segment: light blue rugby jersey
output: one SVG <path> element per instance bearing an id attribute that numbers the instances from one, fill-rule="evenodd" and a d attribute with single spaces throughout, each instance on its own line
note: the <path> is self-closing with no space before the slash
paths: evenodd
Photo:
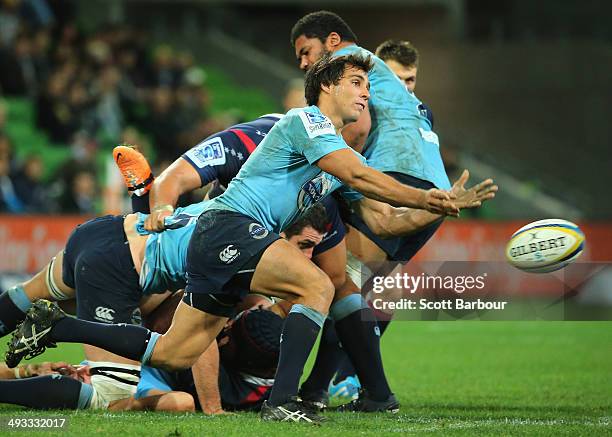
<path id="1" fill-rule="evenodd" d="M 322 171 L 314 163 L 327 154 L 342 149 L 350 149 L 341 136 L 336 135 L 332 122 L 315 106 L 291 109 L 270 131 L 251 155 L 238 174 L 230 183 L 225 193 L 214 199 L 205 206 L 206 210 L 219 209 L 239 212 L 258 221 L 269 230 L 278 233 L 312 205 L 337 189 L 342 189 L 344 196 L 351 200 L 359 200 L 362 195 L 345 187 L 340 180 Z M 353 152 L 365 163 L 365 159 L 357 153 Z"/>
<path id="2" fill-rule="evenodd" d="M 370 92 L 369 108 L 372 120 L 372 126 L 365 146 L 362 152 L 367 161 L 368 165 L 380 171 L 407 174 L 431 182 L 439 189 L 450 189 L 450 183 L 440 155 L 438 136 L 432 131 L 430 121 L 419 112 L 421 101 L 412 93 L 407 90 L 404 85 L 382 60 L 367 50 L 355 45 L 351 45 L 334 52 L 334 56 L 356 54 L 371 57 L 374 62 L 374 68 L 369 72 Z"/>
<path id="3" fill-rule="evenodd" d="M 137 232 L 141 235 L 151 235 L 147 240 L 144 258 L 140 276 L 140 285 L 144 294 L 162 293 L 167 290 L 174 291 L 184 288 L 186 284 L 186 259 L 189 242 L 196 225 L 197 219 L 209 201 L 205 201 L 182 208 L 177 208 L 173 214 L 165 219 L 166 230 L 158 233 L 146 231 L 143 226 L 147 215 L 139 213 L 136 228 Z"/>

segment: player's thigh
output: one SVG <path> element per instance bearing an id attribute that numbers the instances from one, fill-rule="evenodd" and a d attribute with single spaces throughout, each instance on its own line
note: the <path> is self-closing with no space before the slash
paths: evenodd
<path id="1" fill-rule="evenodd" d="M 313 257 L 313 262 L 326 273 L 332 282 L 336 290 L 339 290 L 344 284 L 346 280 L 346 266 L 347 260 L 345 240 L 343 238 L 340 243 L 324 252 L 320 253 Z"/>
<path id="2" fill-rule="evenodd" d="M 151 365 L 174 369 L 181 369 L 190 367 L 208 347 L 216 337 L 227 321 L 227 318 L 210 314 L 193 307 L 181 301 L 176 310 L 170 327 L 167 332 L 163 335 L 158 340 L 151 359 Z"/>
<path id="3" fill-rule="evenodd" d="M 307 305 L 323 313 L 327 313 L 333 294 L 333 285 L 326 274 L 306 257 L 294 246 L 285 240 L 281 239 L 271 244 L 264 252 L 258 263 L 251 282 L 251 290 L 254 291 L 288 300 L 294 303 L 299 303 Z"/>

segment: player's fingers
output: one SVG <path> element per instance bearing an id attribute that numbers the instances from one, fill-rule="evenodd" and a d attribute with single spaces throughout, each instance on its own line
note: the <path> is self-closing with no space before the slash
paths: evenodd
<path id="1" fill-rule="evenodd" d="M 449 215 L 456 217 L 458 217 L 460 209 L 452 202 L 445 202 L 445 204 L 446 214 Z"/>
<path id="2" fill-rule="evenodd" d="M 491 194 L 495 194 L 498 190 L 498 186 L 494 185 L 493 185 L 477 192 L 477 195 L 480 197 L 485 196 Z"/>
<path id="3" fill-rule="evenodd" d="M 493 184 L 493 180 L 489 178 L 489 179 L 483 181 L 477 184 L 471 188 L 472 190 L 479 191 L 486 188 L 487 187 L 491 186 Z"/>
<path id="4" fill-rule="evenodd" d="M 144 225 L 144 229 L 148 231 L 152 231 L 153 230 L 152 215 L 151 213 L 145 220 Z"/>
<path id="5" fill-rule="evenodd" d="M 451 194 L 445 191 L 437 189 L 431 189 L 430 192 L 431 196 L 436 199 L 443 200 L 450 200 L 451 196 Z"/>
<path id="6" fill-rule="evenodd" d="M 467 181 L 468 181 L 469 177 L 469 170 L 465 169 L 464 169 L 458 181 L 459 183 L 460 181 L 461 186 L 464 186 Z"/>

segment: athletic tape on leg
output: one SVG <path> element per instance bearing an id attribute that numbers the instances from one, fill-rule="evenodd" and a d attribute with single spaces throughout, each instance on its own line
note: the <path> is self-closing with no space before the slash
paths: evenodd
<path id="1" fill-rule="evenodd" d="M 67 300 L 71 298 L 62 292 L 59 287 L 58 287 L 53 275 L 53 268 L 56 261 L 56 257 L 53 257 L 48 266 L 47 271 L 45 277 L 47 287 L 49 292 L 52 297 L 59 301 Z"/>

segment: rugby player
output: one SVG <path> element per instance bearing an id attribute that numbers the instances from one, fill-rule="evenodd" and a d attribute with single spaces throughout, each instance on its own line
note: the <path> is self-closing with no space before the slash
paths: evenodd
<path id="1" fill-rule="evenodd" d="M 385 62 L 385 63 L 405 85 L 408 90 L 413 93 L 415 92 L 419 62 L 419 52 L 409 41 L 395 40 L 391 39 L 385 41 L 378 46 L 375 51 L 376 56 Z M 434 119 L 433 114 L 429 107 L 422 102 L 419 110 L 429 121 L 433 130 L 434 125 Z"/>
<path id="2" fill-rule="evenodd" d="M 306 95 L 309 106 L 292 110 L 276 124 L 242 168 L 225 193 L 209 202 L 200 216 L 189 246 L 187 264 L 188 275 L 185 297 L 177 309 L 172 326 L 163 336 L 136 326 L 109 326 L 65 317 L 55 305 L 35 305 L 13 339 L 8 352 L 21 357 L 26 351 L 58 341 L 86 342 L 100 346 L 126 357 L 159 367 L 187 368 L 206 350 L 223 326 L 242 293 L 241 286 L 265 294 L 284 298 L 294 303 L 284 325 L 279 364 L 270 398 L 262 407 L 262 419 L 319 422 L 319 417 L 304 408 L 296 396 L 300 375 L 333 298 L 334 288 L 328 277 L 294 247 L 280 238 L 279 232 L 310 206 L 340 187 L 345 197 L 362 198 L 357 192 L 346 189 L 345 184 L 367 196 L 399 206 L 425 209 L 436 214 L 457 214 L 458 210 L 446 192 L 437 189 L 423 190 L 406 186 L 364 164 L 361 157 L 347 146 L 337 133 L 344 125 L 357 120 L 369 97 L 367 73 L 371 67 L 370 60 L 351 55 L 321 61 L 306 77 Z M 332 311 L 353 312 L 353 305 L 345 303 Z M 361 332 L 352 332 L 358 338 Z"/>
<path id="3" fill-rule="evenodd" d="M 265 298 L 259 297 L 260 302 L 266 305 L 267 309 L 257 308 L 243 311 L 230 321 L 219 336 L 220 364 L 217 370 L 207 365 L 177 372 L 168 372 L 143 366 L 139 382 L 134 394 L 115 399 L 108 403 L 100 402 L 96 393 L 101 385 L 117 386 L 137 383 L 125 377 L 132 375 L 113 363 L 83 363 L 74 367 L 65 362 L 32 364 L 11 369 L 0 363 L 0 403 L 14 404 L 39 409 L 106 409 L 114 411 L 128 410 L 183 411 L 201 410 L 210 414 L 222 414 L 221 403 L 225 409 L 237 410 L 252 409 L 259 407 L 268 394 L 273 382 L 272 378 L 276 367 L 282 327 L 282 318 L 274 312 Z M 174 312 L 180 292 L 164 304 L 163 312 L 153 322 L 159 327 L 168 312 Z M 201 387 L 203 378 L 207 379 L 206 383 L 219 384 L 219 389 L 202 392 Z M 159 332 L 165 332 L 168 327 L 166 323 Z M 212 391 L 212 399 L 207 398 Z"/>
<path id="4" fill-rule="evenodd" d="M 405 85 L 410 92 L 414 93 L 416 85 L 419 62 L 419 54 L 417 49 L 408 41 L 390 39 L 385 41 L 378 46 L 375 51 L 376 56 L 383 60 L 387 65 Z M 349 359 L 342 350 L 338 341 L 336 359 L 340 364 L 336 372 L 335 379 L 329 383 L 329 399 L 350 400 L 357 398 L 360 386 L 359 380 Z M 434 124 L 433 111 L 424 103 L 420 104 L 418 109 L 429 121 L 433 130 Z M 336 342 L 336 334 L 330 329 L 324 334 L 324 342 Z M 385 332 L 389 315 L 385 315 L 383 319 L 378 321 L 381 329 L 381 335 Z M 333 361 L 333 355 L 329 351 L 328 361 Z"/>
<path id="5" fill-rule="evenodd" d="M 150 196 L 146 194 L 138 198 L 149 202 L 152 212 L 145 224 L 145 229 L 162 230 L 164 217 L 172 213 L 180 195 L 213 182 L 212 198 L 224 191 L 227 184 L 235 174 L 235 170 L 245 162 L 241 158 L 251 153 L 278 119 L 277 115 L 272 114 L 212 135 L 188 151 L 152 182 L 150 166 L 142 154 L 130 147 L 119 146 L 114 149 L 115 159 L 124 176 L 128 189 L 134 193 L 151 183 Z M 346 267 L 345 228 L 339 217 L 337 204 L 331 196 L 322 200 L 328 216 L 329 227 L 322 243 L 315 247 L 312 259 L 330 278 L 339 297 L 359 291 L 352 283 L 346 281 Z M 366 329 L 368 349 L 360 346 L 364 341 L 352 340 L 353 322 L 345 323 L 344 342 L 345 348 L 354 361 L 361 361 L 362 376 L 374 398 L 367 405 L 368 410 L 375 411 L 398 407 L 387 386 L 379 382 L 384 378 L 377 339 L 377 329 Z M 368 223 L 379 234 L 395 235 L 413 231 L 419 227 L 414 222 L 408 227 L 393 227 L 387 220 L 389 212 L 376 203 L 363 201 L 361 214 L 374 216 Z M 353 319 L 359 318 L 362 302 L 353 295 L 352 311 L 338 314 L 342 318 L 353 313 Z M 458 202 L 462 200 L 461 196 L 467 193 L 453 186 Z M 304 396 L 308 402 L 318 403 L 318 399 L 311 396 Z M 475 203 L 462 202 L 460 207 L 474 207 Z M 411 216 L 403 212 L 406 218 Z"/>
<path id="6" fill-rule="evenodd" d="M 107 323 L 140 323 L 139 304 L 146 316 L 171 293 L 185 287 L 185 256 L 190 236 L 195 227 L 195 218 L 202 211 L 203 203 L 177 209 L 175 215 L 166 218 L 176 229 L 141 236 L 135 229 L 143 226 L 146 215 L 132 214 L 124 218 L 120 216 L 109 216 L 97 218 L 78 226 L 68 240 L 65 250 L 59 253 L 46 268 L 31 280 L 10 289 L 7 294 L 11 300 L 6 306 L 17 301 L 21 312 L 15 311 L 13 320 L 5 319 L 4 325 L 11 331 L 36 299 L 64 300 L 76 297 L 78 317 L 84 320 L 95 320 Z M 85 387 L 80 397 L 94 408 L 106 408 L 114 402 L 135 394 L 140 370 L 138 363 L 89 345 L 84 345 L 89 366 L 93 369 L 102 367 L 123 379 L 124 383 L 114 384 L 112 379 L 93 377 L 92 391 Z M 314 246 L 320 243 L 326 230 L 326 216 L 323 208 L 318 204 L 280 234 L 300 250 L 307 257 L 311 257 Z M 63 395 L 73 400 L 75 383 L 71 381 L 61 382 L 46 378 L 31 387 L 41 391 L 48 383 L 61 401 Z M 217 406 L 202 403 L 205 413 L 213 413 Z M 205 356 L 214 352 L 207 350 L 201 359 L 203 364 L 212 358 Z M 214 394 L 209 391 L 202 394 L 205 399 L 214 398 Z M 109 315 L 113 318 L 99 318 L 100 314 Z M 102 314 L 97 308 L 106 308 Z"/>
<path id="7" fill-rule="evenodd" d="M 290 38 L 300 68 L 306 72 L 325 55 L 342 56 L 353 54 L 372 57 L 374 66 L 367 74 L 372 88 L 367 110 L 363 111 L 358 121 L 346 127 L 342 132 L 345 139 L 354 149 L 362 152 L 369 166 L 404 184 L 421 189 L 450 189 L 450 184 L 440 156 L 438 137 L 431 129 L 431 123 L 420 110 L 422 103 L 404 85 L 382 60 L 357 45 L 357 38 L 352 30 L 338 15 L 325 11 L 319 11 L 307 15 L 298 20 L 292 29 Z M 383 270 L 376 271 L 376 275 L 384 275 L 390 272 L 395 265 L 383 261 L 407 263 L 414 255 L 431 237 L 441 224 L 443 216 L 422 211 L 420 216 L 423 220 L 421 230 L 395 238 L 383 239 L 372 229 L 372 225 L 361 218 L 359 203 L 355 208 L 356 212 L 347 218 L 350 225 L 347 240 L 349 271 L 356 273 L 353 280 L 361 286 L 361 263 L 370 262 L 382 263 Z M 323 334 L 323 339 L 330 339 L 329 343 L 321 343 L 315 367 L 299 393 L 303 398 L 312 400 L 315 405 L 324 405 L 328 384 L 339 364 L 333 357 L 337 347 L 336 336 Z M 374 400 L 380 400 L 384 393 L 390 393 L 381 365 L 376 358 L 371 358 L 375 372 L 369 371 L 367 365 L 359 364 L 351 357 L 361 381 L 366 389 L 355 402 L 348 404 L 344 409 L 363 411 L 379 411 Z M 490 189 L 484 200 L 492 198 L 497 187 L 489 180 L 484 182 Z M 377 380 L 363 381 L 363 372 L 377 375 Z M 465 171 L 458 182 L 461 188 L 469 175 Z M 372 387 L 377 388 L 377 393 L 371 394 Z"/>

